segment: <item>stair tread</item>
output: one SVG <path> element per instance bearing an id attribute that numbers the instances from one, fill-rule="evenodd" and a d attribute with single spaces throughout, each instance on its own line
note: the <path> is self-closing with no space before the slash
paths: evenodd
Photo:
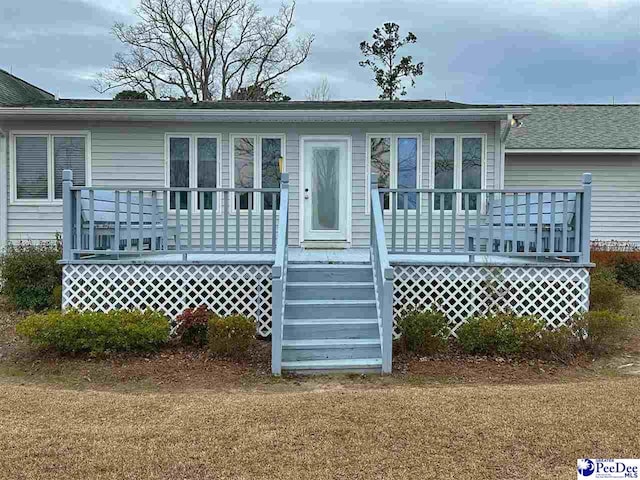
<path id="1" fill-rule="evenodd" d="M 354 269 L 371 270 L 372 267 L 370 263 L 360 263 L 354 264 L 342 263 L 338 264 L 324 263 L 296 263 L 292 264 L 288 264 L 288 268 L 294 270 L 317 269 Z"/>
<path id="2" fill-rule="evenodd" d="M 285 347 L 320 347 L 363 346 L 380 345 L 380 338 L 359 338 L 357 339 L 321 339 L 299 340 L 283 340 L 282 345 Z"/>
<path id="3" fill-rule="evenodd" d="M 382 367 L 382 358 L 365 358 L 363 359 L 345 359 L 321 360 L 282 361 L 282 369 L 329 369 L 352 368 L 363 368 Z"/>
<path id="4" fill-rule="evenodd" d="M 342 282 L 338 281 L 328 282 L 317 282 L 311 281 L 309 282 L 287 282 L 287 286 L 303 287 L 347 287 L 354 286 L 352 287 L 360 286 L 364 287 L 366 286 L 373 287 L 375 283 L 371 282 Z"/>
<path id="5" fill-rule="evenodd" d="M 293 325 L 297 326 L 302 325 L 344 325 L 348 324 L 355 325 L 361 325 L 378 324 L 378 319 L 374 317 L 370 318 L 331 318 L 309 319 L 284 319 L 284 325 Z"/>
<path id="6" fill-rule="evenodd" d="M 285 305 L 315 305 L 319 304 L 326 305 L 336 305 L 340 304 L 345 305 L 371 305 L 376 304 L 376 300 L 328 300 L 314 299 L 312 300 L 285 300 Z"/>

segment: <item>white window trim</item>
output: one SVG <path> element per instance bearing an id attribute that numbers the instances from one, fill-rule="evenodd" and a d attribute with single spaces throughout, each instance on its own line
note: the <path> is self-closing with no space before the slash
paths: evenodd
<path id="1" fill-rule="evenodd" d="M 262 188 L 262 178 L 261 174 L 262 168 L 262 139 L 267 138 L 276 138 L 281 140 L 282 173 L 286 172 L 286 135 L 282 133 L 249 133 L 245 134 L 239 133 L 233 133 L 229 135 L 229 188 L 235 188 L 235 150 L 234 146 L 236 138 L 252 138 L 254 141 L 254 188 L 258 189 Z M 235 212 L 235 194 L 229 205 L 230 212 Z M 259 204 L 257 194 L 254 194 L 253 203 L 255 212 L 255 206 Z M 248 214 L 248 210 L 240 210 L 240 214 Z M 265 215 L 272 214 L 272 210 L 265 210 Z"/>
<path id="2" fill-rule="evenodd" d="M 175 138 L 189 138 L 189 188 L 197 188 L 198 173 L 197 156 L 197 140 L 200 138 L 214 138 L 217 140 L 216 145 L 216 185 L 209 188 L 222 188 L 222 138 L 221 134 L 213 133 L 172 132 L 171 132 L 165 133 L 165 187 L 170 188 L 170 139 Z M 197 192 L 192 192 L 191 197 L 192 213 L 199 212 L 197 200 Z M 221 198 L 221 194 L 217 193 L 216 213 L 222 213 Z M 175 209 L 168 210 L 174 214 Z"/>
<path id="3" fill-rule="evenodd" d="M 85 186 L 89 187 L 92 186 L 91 164 L 91 132 L 86 130 L 15 130 L 10 132 L 9 150 L 10 160 L 10 205 L 62 205 L 62 199 L 55 199 L 55 171 L 53 153 L 53 137 L 85 137 Z M 48 199 L 21 199 L 17 198 L 17 176 L 16 137 L 22 137 L 20 136 L 47 137 L 47 149 Z"/>
<path id="4" fill-rule="evenodd" d="M 417 138 L 417 168 L 416 189 L 422 188 L 422 174 L 423 170 L 422 159 L 422 154 L 423 146 L 421 133 L 410 133 L 366 133 L 366 191 L 365 214 L 370 215 L 371 176 L 372 171 L 371 166 L 371 138 L 383 138 L 387 137 L 391 139 L 390 166 L 390 189 L 397 188 L 397 142 L 398 138 Z M 416 210 L 411 208 L 407 214 L 415 214 Z M 385 213 L 391 209 L 384 209 Z"/>
<path id="5" fill-rule="evenodd" d="M 454 139 L 454 182 L 453 189 L 462 189 L 462 139 L 467 138 L 482 138 L 481 165 L 481 189 L 486 189 L 487 179 L 487 133 L 456 133 L 454 134 L 431 134 L 430 143 L 430 169 L 429 180 L 430 188 L 435 189 L 435 143 L 436 139 Z M 464 210 L 462 204 L 462 195 L 457 194 L 456 197 L 456 208 L 457 214 L 464 214 Z M 435 201 L 432 207 L 435 212 L 440 210 L 435 208 Z M 485 196 L 483 193 L 481 202 L 483 205 Z M 451 213 L 451 210 L 445 210 L 444 214 Z M 476 212 L 470 209 L 469 212 Z"/>

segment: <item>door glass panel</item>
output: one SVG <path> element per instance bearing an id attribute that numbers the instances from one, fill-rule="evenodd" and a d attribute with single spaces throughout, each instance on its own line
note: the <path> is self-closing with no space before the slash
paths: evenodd
<path id="1" fill-rule="evenodd" d="M 217 184 L 217 138 L 197 138 L 197 170 L 198 182 L 197 186 L 200 188 L 216 188 Z M 213 208 L 213 192 L 206 192 L 202 194 L 204 205 L 200 205 L 201 195 L 198 194 L 198 209 L 203 208 L 209 210 Z"/>
<path id="2" fill-rule="evenodd" d="M 261 142 L 262 162 L 262 188 L 277 188 L 280 186 L 281 172 L 280 172 L 282 156 L 282 140 L 279 138 L 262 138 Z M 270 194 L 264 194 L 264 209 L 271 210 L 273 206 L 273 196 Z M 276 197 L 276 208 L 279 209 L 279 197 Z"/>
<path id="3" fill-rule="evenodd" d="M 170 138 L 170 187 L 175 188 L 180 188 L 189 187 L 189 138 Z M 181 209 L 187 209 L 188 192 L 174 192 L 170 194 L 170 208 L 175 210 L 177 206 Z M 180 199 L 176 206 L 176 198 Z"/>
<path id="4" fill-rule="evenodd" d="M 340 209 L 339 200 L 339 173 L 340 151 L 339 147 L 312 147 L 312 193 L 311 197 L 312 201 L 312 230 L 339 230 L 339 213 Z"/>
<path id="5" fill-rule="evenodd" d="M 435 163 L 434 168 L 435 172 L 434 185 L 435 189 L 453 189 L 454 183 L 454 163 L 455 141 L 453 138 L 436 138 L 434 143 L 435 148 L 434 155 Z M 444 202 L 443 210 L 452 210 L 452 194 L 444 194 Z M 434 207 L 438 211 L 441 207 L 440 202 L 441 194 L 435 194 Z"/>
<path id="6" fill-rule="evenodd" d="M 398 189 L 404 189 L 402 188 L 412 189 L 417 187 L 417 150 L 418 146 L 416 137 L 398 138 L 397 142 L 398 174 Z M 416 193 L 407 193 L 407 209 L 416 209 Z M 405 194 L 398 194 L 398 209 L 404 209 Z"/>
<path id="7" fill-rule="evenodd" d="M 462 189 L 481 189 L 482 155 L 482 138 L 462 138 Z M 477 207 L 477 195 L 473 194 L 469 196 L 469 208 L 474 211 Z"/>
<path id="8" fill-rule="evenodd" d="M 391 139 L 388 137 L 372 137 L 370 146 L 371 152 L 371 172 L 378 174 L 378 184 L 379 188 L 390 188 L 391 158 Z M 384 194 L 383 209 L 389 209 L 389 194 Z"/>
<path id="9" fill-rule="evenodd" d="M 254 138 L 234 138 L 234 164 L 235 188 L 254 188 Z M 248 209 L 249 195 L 247 192 L 240 195 L 240 209 Z"/>

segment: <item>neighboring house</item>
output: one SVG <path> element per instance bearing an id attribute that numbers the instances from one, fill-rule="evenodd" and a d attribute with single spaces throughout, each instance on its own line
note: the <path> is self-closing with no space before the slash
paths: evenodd
<path id="1" fill-rule="evenodd" d="M 54 95 L 15 76 L 4 70 L 0 69 L 0 105 L 7 104 L 21 104 L 35 101 L 46 100 L 54 100 Z"/>
<path id="2" fill-rule="evenodd" d="M 390 371 L 394 320 L 409 307 L 438 308 L 446 313 L 454 330 L 469 317 L 497 306 L 523 314 L 539 314 L 555 327 L 588 307 L 591 182 L 579 172 L 563 186 L 535 185 L 528 190 L 504 191 L 506 126 L 528 119 L 528 107 L 463 104 L 445 101 L 217 102 L 42 100 L 0 106 L 0 127 L 8 143 L 0 152 L 0 170 L 10 172 L 0 195 L 10 200 L 2 214 L 4 235 L 9 241 L 48 239 L 62 231 L 64 252 L 63 306 L 83 309 L 154 308 L 174 318 L 185 308 L 205 304 L 222 315 L 239 312 L 255 317 L 259 335 L 272 337 L 272 371 L 293 370 Z"/>
<path id="3" fill-rule="evenodd" d="M 577 185 L 577 177 L 584 171 L 592 172 L 593 179 L 592 239 L 603 241 L 613 240 L 640 243 L 640 105 L 526 105 L 532 112 L 523 122 L 521 128 L 512 128 L 507 141 L 505 180 L 505 188 L 529 187 L 539 185 L 558 186 Z"/>

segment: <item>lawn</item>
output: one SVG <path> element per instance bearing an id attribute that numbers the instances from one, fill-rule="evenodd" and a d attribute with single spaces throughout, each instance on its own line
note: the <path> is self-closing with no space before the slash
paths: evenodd
<path id="1" fill-rule="evenodd" d="M 575 478 L 577 457 L 639 457 L 640 431 L 637 424 L 640 399 L 640 334 L 620 354 L 594 362 L 584 359 L 571 365 L 481 357 L 397 358 L 392 376 L 270 377 L 269 372 L 269 343 L 260 341 L 247 360 L 240 362 L 213 360 L 201 351 L 170 347 L 151 355 L 65 356 L 34 350 L 15 337 L 16 314 L 0 314 L 0 478 L 23 479 L 149 478 L 154 479 L 239 478 L 455 478 L 460 479 Z M 627 299 L 634 311 L 640 307 L 640 296 Z"/>

